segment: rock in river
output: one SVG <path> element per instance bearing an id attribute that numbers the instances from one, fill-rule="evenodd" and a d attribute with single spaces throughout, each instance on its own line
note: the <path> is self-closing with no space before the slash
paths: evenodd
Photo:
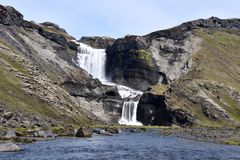
<path id="1" fill-rule="evenodd" d="M 23 149 L 17 145 L 13 143 L 0 143 L 0 152 L 10 152 L 19 151 Z"/>
<path id="2" fill-rule="evenodd" d="M 79 129 L 78 130 L 75 135 L 77 137 L 92 137 L 92 134 L 91 129 L 83 127 L 82 127 Z"/>

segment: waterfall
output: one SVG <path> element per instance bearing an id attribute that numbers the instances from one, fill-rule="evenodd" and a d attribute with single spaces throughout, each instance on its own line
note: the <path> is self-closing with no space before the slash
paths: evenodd
<path id="1" fill-rule="evenodd" d="M 80 43 L 80 45 L 79 50 L 80 54 L 78 54 L 78 63 L 80 67 L 84 69 L 95 78 L 97 78 L 102 82 L 107 81 L 105 70 L 106 54 L 105 49 L 96 49 L 86 45 L 82 43 Z"/>
<path id="2" fill-rule="evenodd" d="M 78 64 L 77 65 L 82 68 L 84 69 L 95 78 L 98 78 L 102 83 L 107 85 L 116 86 L 121 97 L 124 98 L 132 99 L 137 96 L 142 94 L 142 92 L 123 85 L 119 85 L 110 81 L 106 76 L 105 72 L 106 54 L 105 49 L 96 49 L 82 43 L 74 42 L 79 44 Z M 136 115 L 137 111 L 138 101 L 125 101 L 123 105 L 122 112 L 122 116 L 120 120 L 119 119 L 119 124 L 130 125 L 143 125 L 139 122 L 136 121 L 137 117 Z"/>
<path id="3" fill-rule="evenodd" d="M 118 120 L 119 124 L 128 125 L 142 125 L 142 123 L 138 122 L 137 119 L 137 111 L 138 101 L 127 101 L 125 102 L 124 102 L 122 110 L 122 116 L 120 120 L 119 121 Z"/>

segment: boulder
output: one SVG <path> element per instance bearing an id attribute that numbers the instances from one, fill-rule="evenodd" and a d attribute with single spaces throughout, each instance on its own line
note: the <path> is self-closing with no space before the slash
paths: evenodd
<path id="1" fill-rule="evenodd" d="M 78 129 L 77 133 L 76 131 L 75 137 L 92 137 L 92 133 L 91 129 L 83 127 L 80 127 L 82 128 Z"/>
<path id="2" fill-rule="evenodd" d="M 4 112 L 4 108 L 0 106 L 0 113 L 3 112 Z"/>
<path id="3" fill-rule="evenodd" d="M 26 120 L 27 121 L 21 121 L 23 127 L 27 127 L 26 128 L 31 126 L 31 122 Z"/>
<path id="4" fill-rule="evenodd" d="M 5 136 L 6 139 L 16 138 L 16 132 L 14 131 L 8 131 Z"/>
<path id="5" fill-rule="evenodd" d="M 105 128 L 106 131 L 112 134 L 118 134 L 122 132 L 120 128 Z"/>
<path id="6" fill-rule="evenodd" d="M 13 143 L 0 143 L 0 152 L 10 152 L 19 151 L 23 149 L 17 145 Z"/>
<path id="7" fill-rule="evenodd" d="M 58 135 L 54 133 L 50 130 L 49 130 L 45 131 L 45 133 L 46 137 L 50 137 L 54 138 Z"/>
<path id="8" fill-rule="evenodd" d="M 13 117 L 13 113 L 11 112 L 5 112 L 7 113 L 3 113 L 5 114 L 3 115 L 5 119 L 9 120 L 9 119 Z"/>
<path id="9" fill-rule="evenodd" d="M 113 134 L 103 129 L 101 130 L 100 131 L 101 136 L 102 135 L 109 136 L 113 136 Z"/>
<path id="10" fill-rule="evenodd" d="M 34 137 L 42 137 L 46 138 L 47 136 L 46 132 L 41 130 L 39 131 L 34 131 L 33 134 Z"/>

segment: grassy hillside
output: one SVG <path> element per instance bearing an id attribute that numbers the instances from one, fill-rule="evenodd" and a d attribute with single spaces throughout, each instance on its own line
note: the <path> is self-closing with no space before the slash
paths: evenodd
<path id="1" fill-rule="evenodd" d="M 201 49 L 193 57 L 193 66 L 191 71 L 179 80 L 173 83 L 171 89 L 171 96 L 168 102 L 169 105 L 174 108 L 182 108 L 189 111 L 196 119 L 196 124 L 202 126 L 224 126 L 222 125 L 233 126 L 238 125 L 240 120 L 240 99 L 239 101 L 240 93 L 240 36 L 231 33 L 225 30 L 209 29 L 197 29 L 193 32 L 198 36 L 202 38 Z"/>

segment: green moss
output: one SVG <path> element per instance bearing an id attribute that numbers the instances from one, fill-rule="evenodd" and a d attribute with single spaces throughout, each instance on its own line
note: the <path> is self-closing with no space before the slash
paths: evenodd
<path id="1" fill-rule="evenodd" d="M 14 50 L 14 47 L 9 43 L 3 39 L 0 39 L 0 44 L 12 50 Z"/>
<path id="2" fill-rule="evenodd" d="M 240 140 L 228 140 L 224 142 L 225 144 L 230 145 L 240 145 Z"/>
<path id="3" fill-rule="evenodd" d="M 152 57 L 150 53 L 143 49 L 139 50 L 138 51 L 139 54 L 138 57 L 143 60 L 151 67 L 153 67 L 154 66 Z"/>
<path id="4" fill-rule="evenodd" d="M 66 40 L 72 40 L 73 38 L 69 35 L 66 33 L 56 29 L 56 28 L 49 26 L 42 26 L 43 29 L 48 32 L 59 34 L 63 36 Z"/>
<path id="5" fill-rule="evenodd" d="M 137 56 L 135 58 L 141 59 L 142 60 L 146 62 L 150 67 L 154 67 L 153 59 L 152 58 L 151 53 L 147 52 L 145 49 L 142 49 L 138 50 L 130 50 L 130 54 L 131 53 L 134 55 L 132 56 Z"/>
<path id="6" fill-rule="evenodd" d="M 152 85 L 152 90 L 150 91 L 152 91 L 159 95 L 162 95 L 166 92 L 169 87 L 168 85 L 158 84 L 153 86 Z"/>
<path id="7" fill-rule="evenodd" d="M 22 128 L 17 128 L 16 131 L 17 134 L 21 136 L 26 137 L 28 134 L 27 130 L 29 129 L 27 128 L 20 127 Z"/>
<path id="8" fill-rule="evenodd" d="M 64 132 L 65 130 L 66 129 L 62 126 L 56 126 L 51 128 L 52 132 L 56 134 L 60 134 Z"/>
<path id="9" fill-rule="evenodd" d="M 20 63 L 24 63 L 25 62 L 21 62 L 15 61 L 17 60 L 12 57 L 12 56 L 5 54 L 7 53 L 1 52 L 0 53 L 0 59 L 3 59 L 4 60 L 10 65 L 18 71 L 25 74 L 26 72 L 27 74 L 27 70 L 25 66 Z"/>

